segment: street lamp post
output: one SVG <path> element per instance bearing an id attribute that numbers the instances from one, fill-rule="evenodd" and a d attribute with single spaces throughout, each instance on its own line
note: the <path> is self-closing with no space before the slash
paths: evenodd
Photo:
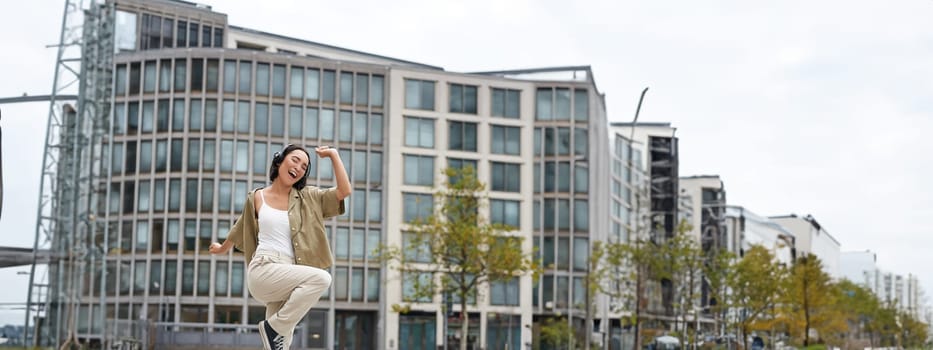
<path id="1" fill-rule="evenodd" d="M 638 350 L 640 347 L 640 339 L 639 335 L 640 331 L 641 301 L 642 276 L 640 266 L 636 266 L 636 287 L 635 314 L 634 337 L 633 342 L 634 350 Z M 634 133 L 639 115 L 641 106 L 646 93 L 649 87 L 645 87 L 641 94 L 632 123 L 628 142 L 634 145 Z M 629 169 L 634 169 L 632 158 L 633 154 L 633 147 L 628 146 L 628 156 L 627 154 Z M 641 202 L 637 195 L 635 199 L 636 206 Z M 636 207 L 636 220 L 638 220 L 639 208 Z M 639 244 L 640 240 L 637 236 L 636 239 L 636 244 Z"/>

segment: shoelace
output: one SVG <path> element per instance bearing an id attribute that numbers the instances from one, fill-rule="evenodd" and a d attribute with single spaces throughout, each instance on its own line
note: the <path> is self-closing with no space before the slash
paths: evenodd
<path id="1" fill-rule="evenodd" d="M 276 335 L 273 340 L 274 346 L 273 348 L 277 350 L 284 350 L 285 348 L 285 337 L 281 335 Z"/>

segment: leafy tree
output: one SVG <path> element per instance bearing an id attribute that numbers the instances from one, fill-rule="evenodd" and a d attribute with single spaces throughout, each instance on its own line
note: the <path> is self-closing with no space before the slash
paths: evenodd
<path id="1" fill-rule="evenodd" d="M 929 339 L 929 326 L 908 313 L 901 313 L 899 320 L 900 322 L 900 339 L 902 339 L 902 346 L 905 348 L 923 348 L 927 343 L 927 339 Z"/>
<path id="2" fill-rule="evenodd" d="M 731 290 L 731 306 L 737 309 L 740 315 L 737 323 L 743 343 L 743 348 L 748 349 L 747 339 L 749 332 L 756 323 L 765 319 L 766 315 L 772 310 L 777 301 L 785 272 L 783 268 L 777 264 L 774 256 L 768 249 L 754 244 L 736 264 L 732 272 L 728 277 L 728 286 Z"/>
<path id="3" fill-rule="evenodd" d="M 674 331 L 684 336 L 688 335 L 687 314 L 698 318 L 698 311 L 696 307 L 700 304 L 698 300 L 704 265 L 706 264 L 706 258 L 697 241 L 684 233 L 690 231 L 690 225 L 683 221 L 678 228 L 679 234 L 667 240 L 661 245 L 662 253 L 666 263 L 661 265 L 668 269 L 662 272 L 659 277 L 670 279 L 674 288 L 674 307 L 677 320 L 684 320 L 683 331 L 678 331 L 679 322 L 675 322 Z M 682 346 L 684 337 L 679 337 Z M 694 342 L 696 341 L 694 332 Z"/>
<path id="4" fill-rule="evenodd" d="M 469 332 L 468 302 L 476 298 L 478 287 L 486 283 L 506 281 L 527 273 L 536 272 L 537 267 L 531 257 L 522 250 L 522 237 L 507 234 L 514 229 L 505 225 L 487 222 L 479 213 L 486 190 L 485 184 L 478 180 L 472 166 L 461 169 L 451 168 L 445 170 L 444 174 L 453 181 L 435 192 L 435 212 L 429 216 L 411 221 L 405 234 L 408 239 L 406 247 L 388 246 L 381 250 L 382 259 L 392 263 L 390 267 L 417 277 L 413 278 L 406 277 L 413 286 L 405 296 L 415 301 L 427 301 L 438 293 L 448 295 L 460 305 L 461 331 L 464 337 L 460 344 L 461 350 L 467 349 L 466 336 Z M 404 306 L 394 306 L 395 311 L 404 312 L 408 308 Z"/>
<path id="5" fill-rule="evenodd" d="M 811 344 L 810 331 L 815 330 L 820 337 L 830 337 L 846 329 L 844 318 L 835 306 L 836 302 L 835 293 L 828 274 L 824 272 L 819 258 L 813 255 L 805 255 L 797 258 L 790 270 L 789 277 L 786 281 L 784 298 L 782 300 L 782 309 L 790 334 L 802 337 L 802 343 L 805 347 Z"/>
<path id="6" fill-rule="evenodd" d="M 731 298 L 728 286 L 729 278 L 733 273 L 735 262 L 735 255 L 728 251 L 716 249 L 707 253 L 706 262 L 703 268 L 704 279 L 708 285 L 709 298 L 707 307 L 716 321 L 716 324 L 723 324 L 722 316 L 729 308 Z"/>
<path id="7" fill-rule="evenodd" d="M 873 347 L 874 345 L 873 333 L 871 326 L 876 320 L 877 314 L 881 306 L 877 297 L 869 290 L 848 280 L 844 279 L 836 283 L 835 289 L 837 293 L 836 300 L 837 300 L 836 307 L 847 321 L 849 326 L 850 333 L 856 338 L 864 338 L 867 332 L 871 341 Z"/>
<path id="8" fill-rule="evenodd" d="M 544 320 L 539 328 L 540 342 L 535 348 L 541 348 L 543 347 L 555 349 L 569 349 L 573 341 L 574 331 L 565 317 L 552 317 Z"/>

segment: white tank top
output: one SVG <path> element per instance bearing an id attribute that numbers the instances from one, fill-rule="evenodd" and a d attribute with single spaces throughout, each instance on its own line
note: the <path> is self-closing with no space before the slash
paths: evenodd
<path id="1" fill-rule="evenodd" d="M 294 251 L 292 245 L 289 220 L 287 211 L 273 208 L 265 203 L 264 190 L 259 190 L 263 202 L 259 210 L 258 219 L 259 232 L 258 234 L 259 242 L 257 248 L 257 252 L 262 250 L 283 253 L 290 257 L 294 257 Z"/>

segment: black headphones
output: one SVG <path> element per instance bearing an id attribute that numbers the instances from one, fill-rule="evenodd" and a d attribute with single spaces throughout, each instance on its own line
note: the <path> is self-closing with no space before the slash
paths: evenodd
<path id="1" fill-rule="evenodd" d="M 274 152 L 272 161 L 275 167 L 279 166 L 284 160 L 285 155 L 287 154 L 286 152 L 289 148 L 294 147 L 293 151 L 294 150 L 301 150 L 305 152 L 308 156 L 310 162 L 310 154 L 307 150 L 302 147 L 298 146 L 294 144 L 288 144 L 283 147 L 282 151 Z M 305 171 L 304 178 L 308 178 L 307 177 L 310 171 L 310 165 Z"/>

